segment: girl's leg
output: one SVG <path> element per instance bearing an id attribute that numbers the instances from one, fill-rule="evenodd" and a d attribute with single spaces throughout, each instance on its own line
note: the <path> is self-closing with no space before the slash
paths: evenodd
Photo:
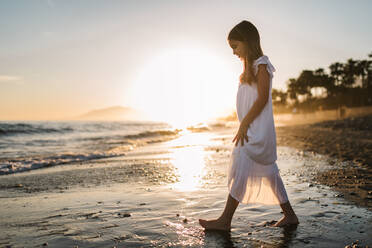
<path id="1" fill-rule="evenodd" d="M 276 178 L 274 179 L 276 180 L 271 181 L 271 187 L 273 191 L 278 197 L 281 202 L 285 202 L 280 204 L 280 208 L 281 207 L 283 211 L 284 217 L 274 224 L 271 226 L 278 227 L 290 224 L 299 224 L 298 218 L 297 217 L 288 199 L 288 197 L 282 180 L 280 176 Z"/>
<path id="2" fill-rule="evenodd" d="M 229 194 L 225 207 L 225 208 L 222 214 L 218 219 L 214 220 L 207 220 L 199 219 L 199 221 L 200 225 L 204 227 L 207 230 L 219 230 L 230 231 L 232 218 L 239 203 L 240 202 L 236 200 Z"/>
<path id="3" fill-rule="evenodd" d="M 281 207 L 283 211 L 284 217 L 278 221 L 278 222 L 271 226 L 277 227 L 280 227 L 285 225 L 294 224 L 299 224 L 298 218 L 297 217 L 293 210 L 289 201 L 285 202 L 287 203 L 280 204 Z"/>

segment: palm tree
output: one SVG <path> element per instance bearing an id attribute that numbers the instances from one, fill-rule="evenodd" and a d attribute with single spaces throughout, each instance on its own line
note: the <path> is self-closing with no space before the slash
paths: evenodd
<path id="1" fill-rule="evenodd" d="M 367 84 L 368 66 L 368 61 L 366 60 L 357 60 L 356 67 L 356 74 L 359 79 L 360 77 L 361 83 L 361 87 L 363 88 L 367 88 Z"/>
<path id="2" fill-rule="evenodd" d="M 287 82 L 287 93 L 290 99 L 297 101 L 298 101 L 297 95 L 299 94 L 298 90 L 297 89 L 297 82 L 296 84 L 297 80 L 294 78 L 290 78 Z"/>
<path id="3" fill-rule="evenodd" d="M 337 62 L 335 63 L 334 63 L 329 66 L 330 72 L 330 76 L 334 78 L 335 85 L 338 86 L 342 84 L 342 79 L 344 72 L 344 65 L 341 63 Z"/>
<path id="4" fill-rule="evenodd" d="M 348 59 L 346 64 L 344 66 L 344 71 L 342 80 L 342 84 L 347 88 L 349 88 L 353 87 L 354 83 L 356 82 L 356 78 L 358 74 L 357 61 L 350 58 L 351 59 Z"/>
<path id="5" fill-rule="evenodd" d="M 368 56 L 369 60 L 367 60 L 366 69 L 367 67 L 367 71 L 366 88 L 367 88 L 372 90 L 372 59 L 371 61 L 372 57 L 372 51 Z"/>

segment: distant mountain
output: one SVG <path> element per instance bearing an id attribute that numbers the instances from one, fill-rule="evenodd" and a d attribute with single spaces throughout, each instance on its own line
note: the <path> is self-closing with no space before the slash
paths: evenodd
<path id="1" fill-rule="evenodd" d="M 78 116 L 73 119 L 84 120 L 101 120 L 99 121 L 106 120 L 143 120 L 145 119 L 145 115 L 141 112 L 137 110 L 127 107 L 118 106 L 115 106 L 111 107 L 100 109 L 93 110 L 86 113 Z"/>

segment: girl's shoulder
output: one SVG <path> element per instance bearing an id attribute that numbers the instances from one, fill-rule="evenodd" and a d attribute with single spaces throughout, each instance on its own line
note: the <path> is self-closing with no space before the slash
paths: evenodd
<path id="1" fill-rule="evenodd" d="M 257 74 L 258 70 L 258 65 L 261 64 L 266 64 L 267 66 L 266 65 L 267 70 L 271 76 L 273 76 L 273 72 L 277 71 L 270 61 L 267 55 L 263 55 L 255 60 L 254 59 L 253 65 L 254 69 L 254 73 Z"/>

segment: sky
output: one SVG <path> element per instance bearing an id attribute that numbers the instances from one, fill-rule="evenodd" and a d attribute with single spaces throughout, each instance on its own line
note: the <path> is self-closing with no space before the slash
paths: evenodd
<path id="1" fill-rule="evenodd" d="M 79 115 L 91 110 L 120 105 L 146 111 L 155 119 L 187 119 L 202 120 L 208 117 L 222 115 L 234 109 L 239 75 L 242 71 L 241 61 L 234 55 L 227 42 L 227 36 L 232 27 L 243 20 L 251 21 L 260 32 L 262 49 L 276 69 L 273 80 L 273 88 L 285 90 L 287 79 L 297 77 L 303 69 L 327 68 L 333 62 L 346 62 L 347 58 L 365 59 L 372 50 L 372 40 L 371 23 L 372 1 L 319 0 L 307 1 L 273 1 L 257 0 L 227 1 L 137 0 L 133 1 L 89 0 L 23 0 L 13 1 L 1 0 L 0 5 L 0 120 L 51 120 Z"/>

